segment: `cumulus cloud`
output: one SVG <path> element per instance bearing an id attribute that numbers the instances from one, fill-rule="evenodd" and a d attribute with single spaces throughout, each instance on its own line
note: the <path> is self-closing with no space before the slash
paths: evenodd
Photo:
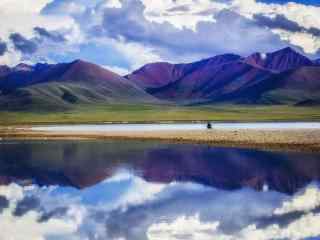
<path id="1" fill-rule="evenodd" d="M 296 22 L 288 19 L 283 15 L 277 15 L 273 17 L 264 16 L 264 15 L 255 14 L 254 16 L 253 16 L 257 24 L 261 26 L 266 27 L 273 29 L 281 29 L 286 31 L 295 32 L 303 32 L 311 34 L 318 37 L 320 36 L 320 29 L 313 27 L 309 29 L 306 28 L 301 26 Z"/>
<path id="2" fill-rule="evenodd" d="M 102 65 L 102 67 L 113 72 L 118 74 L 122 76 L 124 76 L 130 73 L 130 70 L 125 68 L 114 66 Z"/>
<path id="3" fill-rule="evenodd" d="M 98 32 L 115 39 L 123 39 L 128 42 L 133 42 L 146 45 L 153 48 L 162 58 L 167 58 L 171 55 L 171 60 L 182 55 L 186 58 L 186 56 L 210 56 L 217 54 L 228 52 L 234 52 L 242 54 L 247 54 L 251 52 L 253 48 L 257 50 L 264 51 L 273 50 L 284 45 L 277 36 L 273 33 L 256 25 L 250 20 L 234 12 L 225 10 L 218 13 L 215 17 L 213 22 L 205 21 L 198 22 L 194 31 L 189 28 L 177 28 L 169 22 L 158 23 L 149 21 L 144 14 L 145 6 L 138 0 L 132 1 L 122 1 L 122 8 L 105 8 L 104 11 L 103 25 L 95 29 Z"/>
<path id="4" fill-rule="evenodd" d="M 204 239 L 242 240 L 249 239 L 265 240 L 278 239 L 303 239 L 320 235 L 320 215 L 318 197 L 320 190 L 316 185 L 311 185 L 296 195 L 290 196 L 275 192 L 258 192 L 248 189 L 244 189 L 233 191 L 225 191 L 190 183 L 177 183 L 163 184 L 149 183 L 139 177 L 126 172 L 118 172 L 114 176 L 95 186 L 80 190 L 64 187 L 47 188 L 34 186 L 30 187 L 24 187 L 13 184 L 6 186 L 0 186 L 0 195 L 6 200 L 0 213 L 1 229 L 2 236 L 19 240 L 27 236 L 40 240 L 56 238 L 78 240 L 83 239 L 138 240 L 183 239 L 187 240 Z"/>
<path id="5" fill-rule="evenodd" d="M 0 60 L 7 62 L 9 58 L 14 59 L 27 59 L 34 62 L 41 58 L 50 61 L 72 60 L 77 54 L 87 59 L 92 59 L 97 63 L 123 69 L 133 69 L 151 61 L 160 61 L 183 62 L 196 60 L 218 54 L 232 52 L 238 54 L 246 55 L 256 51 L 269 52 L 290 45 L 297 47 L 309 54 L 317 54 L 320 47 L 319 24 L 319 7 L 291 2 L 282 4 L 249 0 L 221 0 L 217 1 L 203 0 L 185 0 L 181 1 L 169 0 L 162 1 L 136 0 L 89 1 L 81 0 L 42 0 L 35 4 L 27 0 L 23 0 L 24 8 L 15 7 L 22 1 L 13 0 L 0 4 L 0 16 L 4 21 L 0 28 L 0 36 L 7 42 L 12 32 L 18 33 L 26 39 L 30 41 L 35 38 L 41 39 L 37 51 L 21 51 L 8 45 L 8 50 Z M 106 51 L 105 58 L 95 58 L 88 50 L 85 57 L 80 50 L 83 43 L 95 50 L 98 46 L 109 46 L 105 49 L 101 47 L 100 52 Z M 108 53 L 115 54 L 109 48 L 115 48 L 125 64 L 109 60 Z M 15 15 L 16 23 L 7 21 Z"/>
<path id="6" fill-rule="evenodd" d="M 54 41 L 58 42 L 62 42 L 66 41 L 65 37 L 60 33 L 59 32 L 49 31 L 44 28 L 40 27 L 35 27 L 34 30 L 39 36 L 39 37 L 48 39 Z"/>
<path id="7" fill-rule="evenodd" d="M 303 239 L 311 237 L 319 236 L 320 232 L 318 225 L 320 218 L 319 212 L 304 212 L 276 215 L 270 215 L 270 209 L 275 208 L 288 197 L 283 196 L 272 192 L 266 193 L 257 193 L 244 190 L 233 192 L 227 192 L 221 191 L 213 192 L 199 188 L 189 189 L 186 193 L 181 186 L 177 188 L 168 187 L 155 201 L 131 208 L 124 212 L 114 212 L 107 220 L 107 228 L 114 238 L 133 239 L 150 239 L 154 240 L 163 239 L 186 239 L 190 240 L 195 239 L 237 239 L 241 240 L 250 239 L 264 240 L 279 239 Z M 289 197 L 293 202 L 298 196 Z M 134 223 L 135 228 L 131 231 L 130 226 Z M 232 202 L 238 202 L 236 206 L 232 205 Z M 128 224 L 123 225 L 124 221 Z M 167 192 L 170 188 L 170 194 Z"/>
<path id="8" fill-rule="evenodd" d="M 20 217 L 24 215 L 30 211 L 31 211 L 38 208 L 40 203 L 38 199 L 34 197 L 30 196 L 26 196 L 28 197 L 24 197 L 22 200 L 18 201 L 14 212 L 13 213 L 15 216 Z"/>
<path id="9" fill-rule="evenodd" d="M 6 197 L 2 196 L 0 196 L 0 214 L 1 214 L 3 210 L 9 206 L 9 202 Z"/>
<path id="10" fill-rule="evenodd" d="M 256 14 L 253 16 L 258 25 L 270 28 L 278 28 L 294 32 L 299 32 L 304 30 L 305 29 L 297 24 L 299 23 L 290 20 L 288 19 L 283 15 L 277 15 L 274 17 L 270 17 L 262 15 Z"/>
<path id="11" fill-rule="evenodd" d="M 298 211 L 305 211 L 305 212 L 309 211 L 318 207 L 320 207 L 320 193 L 319 188 L 315 185 L 310 185 L 309 187 L 300 193 L 297 194 L 295 198 L 289 200 L 284 202 L 281 208 L 277 208 L 274 212 L 276 214 L 283 214 Z"/>
<path id="12" fill-rule="evenodd" d="M 182 6 L 177 6 L 169 8 L 167 11 L 170 12 L 183 12 L 190 11 L 190 6 L 188 5 L 180 5 Z"/>
<path id="13" fill-rule="evenodd" d="M 0 56 L 4 55 L 7 51 L 7 44 L 3 41 L 0 39 Z"/>
<path id="14" fill-rule="evenodd" d="M 7 50 L 0 58 L 1 64 L 5 64 L 12 66 L 17 64 L 22 61 L 26 61 L 30 63 L 35 63 L 41 59 L 45 59 L 50 61 L 50 53 L 57 52 L 55 48 L 50 46 L 45 42 L 50 42 L 49 45 L 58 43 L 47 38 L 42 37 L 41 48 L 35 40 L 36 38 L 40 39 L 40 35 L 34 31 L 35 27 L 46 29 L 48 33 L 67 33 L 65 38 L 69 41 L 59 45 L 59 50 L 65 54 L 67 53 L 70 47 L 67 43 L 73 42 L 77 42 L 80 36 L 77 32 L 78 27 L 76 21 L 69 16 L 59 16 L 55 15 L 47 16 L 41 14 L 41 10 L 53 0 L 41 0 L 37 1 L 29 0 L 3 0 L 0 4 L 0 17 L 1 21 L 0 30 L 0 38 L 7 43 Z"/>
<path id="15" fill-rule="evenodd" d="M 16 49 L 20 51 L 21 53 L 26 54 L 32 54 L 36 52 L 38 48 L 37 43 L 33 41 L 26 38 L 19 33 L 12 33 L 10 36 L 10 40 L 11 40 L 15 48 Z"/>
<path id="16" fill-rule="evenodd" d="M 277 15 L 285 17 L 288 21 L 284 22 L 282 17 L 280 17 L 284 26 L 289 24 L 291 28 L 297 28 L 297 25 L 307 30 L 307 32 L 303 32 L 281 30 L 281 31 L 277 29 L 273 32 L 279 36 L 283 41 L 288 41 L 288 43 L 293 45 L 299 47 L 309 54 L 317 54 L 320 44 L 320 38 L 312 34 L 314 34 L 317 30 L 320 24 L 320 20 L 317 16 L 319 15 L 320 11 L 320 7 L 314 6 L 306 5 L 302 3 L 296 3 L 291 1 L 280 4 L 275 2 L 270 4 L 270 3 L 263 2 L 254 0 L 233 0 L 231 4 L 231 8 L 235 11 L 242 15 L 253 19 L 255 14 L 262 15 L 267 17 L 271 19 L 272 23 L 272 25 L 277 24 L 272 19 Z M 294 41 L 297 37 L 303 34 L 305 35 L 301 39 L 301 41 Z M 310 32 L 309 34 L 306 33 Z"/>
<path id="17" fill-rule="evenodd" d="M 169 1 L 153 2 L 141 0 L 126 1 L 126 0 L 104 4 L 98 1 L 93 1 L 89 4 L 82 1 L 54 1 L 46 6 L 41 12 L 47 16 L 64 15 L 71 16 L 79 24 L 87 42 L 93 44 L 98 41 L 118 49 L 126 48 L 119 53 L 130 65 L 125 67 L 131 70 L 151 61 L 160 61 L 183 62 L 196 60 L 227 52 L 231 52 L 246 55 L 256 51 L 269 52 L 288 45 L 289 38 L 281 38 L 280 34 L 267 29 L 263 29 L 253 20 L 236 7 L 234 1 L 219 1 L 199 0 L 196 5 L 193 0 L 177 1 Z M 113 66 L 111 62 L 99 62 L 104 65 Z M 123 66 L 116 64 L 117 68 L 125 68 Z M 187 17 L 191 21 L 184 21 Z"/>
<path id="18" fill-rule="evenodd" d="M 36 2 L 32 0 L 2 0 L 0 3 L 0 9 L 4 12 L 17 12 L 17 11 L 21 13 L 39 13 L 47 4 L 51 2 L 51 0 L 37 0 Z"/>
<path id="19" fill-rule="evenodd" d="M 0 239 L 8 239 L 21 240 L 28 236 L 28 238 L 38 240 L 44 240 L 50 237 L 70 237 L 73 232 L 77 229 L 77 224 L 70 218 L 68 219 L 64 218 L 60 219 L 56 218 L 52 218 L 45 222 L 39 222 L 40 212 L 34 210 L 34 206 L 29 205 L 31 198 L 28 198 L 28 194 L 34 192 L 27 187 L 22 187 L 15 184 L 0 187 L 0 194 L 7 199 L 6 208 L 4 208 L 0 214 L 0 220 L 1 224 L 0 227 L 1 235 Z M 18 206 L 19 203 L 25 206 Z"/>
<path id="20" fill-rule="evenodd" d="M 200 220 L 198 215 L 187 217 L 183 216 L 179 217 L 170 223 L 165 222 L 153 224 L 148 228 L 147 235 L 149 240 L 154 240 L 169 239 L 176 240 L 180 239 L 191 240 L 195 240 L 199 239 L 204 240 L 216 239 L 215 232 L 219 226 L 219 222 L 207 223 L 202 223 Z"/>
<path id="21" fill-rule="evenodd" d="M 257 0 L 257 2 L 272 3 L 285 4 L 289 2 L 292 2 L 309 5 L 320 6 L 320 2 L 319 4 L 318 0 L 306 0 L 308 1 L 304 0 Z"/>

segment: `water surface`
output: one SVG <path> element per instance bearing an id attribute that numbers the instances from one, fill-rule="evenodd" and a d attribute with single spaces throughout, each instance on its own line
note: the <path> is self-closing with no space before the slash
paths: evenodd
<path id="1" fill-rule="evenodd" d="M 166 131 L 189 130 L 205 130 L 207 126 L 203 123 L 191 123 L 187 124 L 179 123 L 172 123 L 170 124 L 88 124 L 66 125 L 35 126 L 31 128 L 32 130 L 43 131 L 59 131 L 82 132 L 86 132 L 90 131 L 97 132 L 126 131 L 161 131 L 166 130 Z M 316 129 L 320 129 L 320 123 L 316 122 L 262 122 L 258 123 L 212 123 L 212 128 L 219 130 L 233 130 L 250 129 L 273 130 L 297 130 Z"/>
<path id="2" fill-rule="evenodd" d="M 320 154 L 316 153 L 271 152 L 232 148 L 226 148 L 187 144 L 169 144 L 153 142 L 127 141 L 1 141 L 0 149 L 0 239 L 25 239 L 25 236 L 33 236 L 29 239 L 108 239 L 112 240 L 125 239 L 130 240 L 187 239 L 309 239 L 320 236 L 320 190 L 318 184 L 320 176 Z"/>

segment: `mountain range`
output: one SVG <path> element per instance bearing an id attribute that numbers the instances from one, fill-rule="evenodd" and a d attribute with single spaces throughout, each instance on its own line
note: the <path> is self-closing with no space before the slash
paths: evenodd
<path id="1" fill-rule="evenodd" d="M 181 64 L 173 64 L 165 62 L 150 63 L 125 76 L 121 76 L 97 65 L 80 60 L 69 63 L 28 65 L 22 63 L 12 68 L 5 66 L 0 66 L 0 109 L 27 109 L 33 107 L 49 109 L 68 108 L 76 104 L 111 103 L 138 103 L 159 104 L 163 102 L 167 103 L 192 105 L 229 103 L 238 104 L 273 104 L 308 105 L 320 105 L 320 60 L 312 60 L 290 48 L 285 48 L 274 52 L 265 54 L 261 53 L 254 53 L 249 56 L 245 57 L 234 54 L 225 54 L 191 63 Z"/>

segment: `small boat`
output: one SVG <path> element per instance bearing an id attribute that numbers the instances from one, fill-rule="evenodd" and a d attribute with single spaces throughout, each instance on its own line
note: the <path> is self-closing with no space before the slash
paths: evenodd
<path id="1" fill-rule="evenodd" d="M 207 125 L 207 129 L 212 129 L 212 125 L 211 122 L 208 122 Z"/>

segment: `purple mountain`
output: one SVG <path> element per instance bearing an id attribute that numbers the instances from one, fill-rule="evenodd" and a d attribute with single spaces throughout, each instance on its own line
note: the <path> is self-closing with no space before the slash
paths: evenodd
<path id="1" fill-rule="evenodd" d="M 10 73 L 10 68 L 9 67 L 4 65 L 0 65 L 0 78 L 4 76 L 5 76 Z"/>
<path id="2" fill-rule="evenodd" d="M 313 62 L 306 57 L 289 48 L 286 48 L 275 52 L 266 54 L 256 53 L 245 58 L 235 55 L 230 54 L 222 55 L 194 63 L 184 64 L 169 64 L 157 63 L 147 65 L 125 77 L 143 88 L 149 93 L 158 98 L 183 103 L 210 103 L 223 102 L 246 103 L 284 103 L 285 95 L 298 94 L 295 100 L 301 101 L 311 92 L 320 97 L 318 93 L 319 75 L 315 74 L 319 67 L 315 67 Z M 292 92 L 296 89 L 296 93 Z"/>
<path id="3" fill-rule="evenodd" d="M 255 53 L 247 57 L 243 57 L 233 54 L 225 54 L 195 62 L 182 64 L 174 64 L 162 62 L 148 64 L 124 77 L 118 75 L 94 64 L 79 60 L 70 63 L 52 64 L 37 64 L 33 66 L 25 64 L 20 64 L 15 67 L 0 66 L 0 109 L 7 109 L 12 106 L 24 109 L 31 106 L 58 106 L 69 107 L 76 103 L 108 103 L 112 102 L 141 103 L 158 103 L 162 101 L 180 104 L 209 104 L 224 103 L 263 104 L 281 104 L 314 105 L 320 102 L 320 60 L 313 61 L 290 48 L 285 48 L 278 51 L 264 54 Z"/>
<path id="4" fill-rule="evenodd" d="M 33 66 L 24 64 L 20 64 L 13 68 L 3 67 L 0 68 L 0 108 L 20 108 L 43 105 L 46 109 L 47 106 L 68 107 L 75 103 L 89 103 L 132 102 L 154 103 L 158 101 L 135 84 L 120 76 L 97 65 L 83 61 L 79 60 L 70 63 L 54 64 L 37 64 Z"/>
<path id="5" fill-rule="evenodd" d="M 207 70 L 212 66 L 217 66 L 239 60 L 241 57 L 237 55 L 231 54 L 226 54 L 217 56 L 196 62 L 192 63 L 184 64 L 172 64 L 165 62 L 161 62 L 148 64 L 130 74 L 125 77 L 129 79 L 145 89 L 159 88 L 167 85 L 183 78 L 192 73 L 200 72 L 202 69 Z"/>
<path id="6" fill-rule="evenodd" d="M 245 62 L 252 65 L 256 67 L 260 67 L 271 71 L 277 72 L 281 72 L 296 68 L 302 66 L 312 66 L 313 62 L 309 59 L 293 50 L 292 48 L 288 47 L 272 53 L 263 54 L 259 53 L 255 53 L 246 58 L 245 57 L 244 63 Z"/>

